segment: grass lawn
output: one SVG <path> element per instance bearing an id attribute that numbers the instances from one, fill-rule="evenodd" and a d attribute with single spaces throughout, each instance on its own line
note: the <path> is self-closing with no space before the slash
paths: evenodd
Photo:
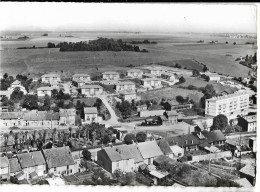
<path id="1" fill-rule="evenodd" d="M 87 98 L 73 99 L 73 104 L 74 102 L 75 106 L 78 100 L 82 103 L 83 102 L 88 106 L 93 106 L 97 99 L 96 97 L 85 97 Z"/>

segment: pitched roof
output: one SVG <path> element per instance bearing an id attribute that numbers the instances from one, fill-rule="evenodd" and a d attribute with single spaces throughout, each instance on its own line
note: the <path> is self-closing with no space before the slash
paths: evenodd
<path id="1" fill-rule="evenodd" d="M 165 139 L 160 139 L 162 140 L 158 140 L 156 141 L 161 150 L 164 154 L 165 155 L 173 154 L 173 153 L 168 143 Z"/>
<path id="2" fill-rule="evenodd" d="M 0 115 L 0 119 L 17 119 L 22 117 L 23 116 L 23 112 L 1 112 Z"/>
<path id="3" fill-rule="evenodd" d="M 0 157 L 0 164 L 1 168 L 4 168 L 9 166 L 9 162 L 7 157 L 6 156 L 4 157 Z"/>
<path id="4" fill-rule="evenodd" d="M 75 116 L 76 114 L 76 109 L 60 109 L 59 113 L 60 117 Z"/>
<path id="5" fill-rule="evenodd" d="M 232 180 L 241 186 L 242 187 L 253 187 L 251 183 L 245 178 L 239 178 L 241 179 Z"/>
<path id="6" fill-rule="evenodd" d="M 11 158 L 10 160 L 9 158 L 10 169 L 10 173 L 13 173 L 18 172 L 22 170 L 17 158 Z"/>
<path id="7" fill-rule="evenodd" d="M 104 88 L 99 85 L 92 84 L 90 85 L 84 85 L 79 88 L 83 89 L 87 89 L 94 88 L 102 89 Z"/>
<path id="8" fill-rule="evenodd" d="M 160 156 L 154 159 L 154 162 L 158 163 L 156 164 L 161 164 L 166 161 L 167 162 L 170 164 L 176 164 L 176 160 L 172 159 L 167 156 L 161 155 L 163 156 Z"/>
<path id="9" fill-rule="evenodd" d="M 16 80 L 11 84 L 13 85 L 17 84 L 21 84 L 21 81 L 17 80 Z"/>
<path id="10" fill-rule="evenodd" d="M 37 88 L 37 91 L 51 91 L 55 88 L 51 87 L 41 87 Z"/>
<path id="11" fill-rule="evenodd" d="M 162 81 L 160 79 L 156 78 L 143 78 L 145 79 L 141 79 L 141 81 Z"/>
<path id="12" fill-rule="evenodd" d="M 239 170 L 239 172 L 241 172 L 247 175 L 254 177 L 256 176 L 256 167 L 250 164 L 247 164 L 246 166 Z"/>
<path id="13" fill-rule="evenodd" d="M 127 72 L 144 72 L 142 70 L 138 69 L 131 69 L 127 70 Z"/>
<path id="14" fill-rule="evenodd" d="M 119 73 L 114 71 L 108 71 L 106 72 L 101 73 L 104 74 L 118 74 L 119 76 Z"/>
<path id="15" fill-rule="evenodd" d="M 96 107 L 84 107 L 84 113 L 87 114 L 97 114 L 98 112 Z"/>
<path id="16" fill-rule="evenodd" d="M 157 144 L 156 141 L 148 141 L 146 142 L 138 143 L 138 148 L 141 154 L 144 159 L 155 157 L 162 155 L 163 155 L 163 153 Z"/>
<path id="17" fill-rule="evenodd" d="M 170 146 L 175 145 L 181 146 L 182 147 L 196 145 L 200 144 L 200 139 L 199 141 L 198 137 L 193 134 L 184 134 L 186 135 L 182 135 L 170 137 L 165 138 L 168 143 Z"/>
<path id="18" fill-rule="evenodd" d="M 130 144 L 132 145 L 127 145 L 128 148 L 131 153 L 133 154 L 134 158 L 134 162 L 137 163 L 145 161 L 144 160 L 139 150 L 138 149 L 137 145 L 135 144 Z"/>
<path id="19" fill-rule="evenodd" d="M 130 152 L 126 145 L 123 145 L 119 146 L 107 147 L 103 149 L 106 153 L 112 162 L 115 162 L 128 159 L 133 159 L 134 157 L 132 153 Z"/>
<path id="20" fill-rule="evenodd" d="M 64 147 L 58 147 L 60 148 L 44 149 L 43 151 L 44 157 L 45 157 L 48 168 L 60 167 L 69 165 L 73 165 L 74 163 L 74 161 L 71 153 L 70 150 Z"/>
<path id="21" fill-rule="evenodd" d="M 168 116 L 178 116 L 178 113 L 175 111 L 168 111 L 166 112 Z"/>
<path id="22" fill-rule="evenodd" d="M 17 154 L 17 157 L 20 163 L 22 168 L 32 167 L 35 166 L 40 165 L 44 165 L 45 163 L 44 157 L 43 156 L 41 152 L 42 151 L 34 151 L 36 152 L 25 153 Z"/>
<path id="23" fill-rule="evenodd" d="M 88 74 L 75 74 L 71 77 L 90 77 L 90 75 Z"/>
<path id="24" fill-rule="evenodd" d="M 60 75 L 59 74 L 51 73 L 50 74 L 46 74 L 42 75 L 42 79 L 44 77 L 60 77 Z"/>
<path id="25" fill-rule="evenodd" d="M 28 121 L 35 121 L 50 120 L 50 121 L 53 120 L 59 120 L 59 113 L 57 112 L 52 112 L 42 111 L 32 110 L 34 111 L 29 111 L 25 113 L 24 112 L 23 119 L 23 120 Z"/>

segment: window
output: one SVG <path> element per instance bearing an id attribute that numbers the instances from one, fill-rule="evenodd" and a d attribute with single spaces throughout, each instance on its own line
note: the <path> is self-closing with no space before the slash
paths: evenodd
<path id="1" fill-rule="evenodd" d="M 56 171 L 56 167 L 54 167 L 54 171 Z"/>
<path id="2" fill-rule="evenodd" d="M 151 164 L 151 158 L 148 159 L 148 164 Z"/>
<path id="3" fill-rule="evenodd" d="M 117 163 L 117 167 L 119 167 L 119 163 Z"/>
<path id="4" fill-rule="evenodd" d="M 72 173 L 72 169 L 71 168 L 70 173 Z"/>

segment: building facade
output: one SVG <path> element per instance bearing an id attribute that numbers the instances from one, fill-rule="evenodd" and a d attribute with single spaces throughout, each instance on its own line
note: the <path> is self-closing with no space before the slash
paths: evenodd
<path id="1" fill-rule="evenodd" d="M 126 75 L 126 76 L 136 78 L 142 78 L 143 72 L 142 70 L 138 69 L 129 69 L 131 70 L 127 70 Z"/>
<path id="2" fill-rule="evenodd" d="M 102 73 L 102 78 L 105 80 L 115 80 L 120 78 L 120 74 L 117 72 L 111 71 L 106 72 Z"/>
<path id="3" fill-rule="evenodd" d="M 37 90 L 37 96 L 40 97 L 44 97 L 45 95 L 52 96 L 52 90 L 54 90 L 54 88 L 52 87 L 39 87 Z"/>
<path id="4" fill-rule="evenodd" d="M 103 88 L 99 85 L 83 85 L 81 88 L 81 94 L 87 96 L 93 96 L 102 95 L 103 91 Z"/>
<path id="5" fill-rule="evenodd" d="M 42 83 L 50 83 L 52 81 L 60 82 L 61 80 L 61 79 L 59 74 L 43 74 L 45 75 L 41 76 L 41 79 Z"/>

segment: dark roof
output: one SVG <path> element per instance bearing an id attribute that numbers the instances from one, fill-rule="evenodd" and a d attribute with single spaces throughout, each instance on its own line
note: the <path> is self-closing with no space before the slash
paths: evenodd
<path id="1" fill-rule="evenodd" d="M 17 154 L 17 158 L 18 158 L 22 168 L 33 167 L 33 166 L 44 165 L 45 163 L 44 157 L 43 156 L 41 152 L 42 151 L 34 151 L 36 152 L 25 153 Z"/>
<path id="2" fill-rule="evenodd" d="M 69 165 L 73 165 L 74 163 L 74 161 L 71 153 L 70 150 L 64 147 L 59 147 L 61 148 L 44 149 L 43 151 L 44 157 L 45 157 L 48 168 L 60 167 Z"/>
<path id="3" fill-rule="evenodd" d="M 165 139 L 160 139 L 162 140 L 157 140 L 157 143 L 164 155 L 166 155 L 173 154 L 173 153 L 168 143 Z"/>
<path id="4" fill-rule="evenodd" d="M 153 160 L 153 161 L 159 165 L 163 163 L 164 162 L 166 162 L 170 164 L 176 164 L 176 161 L 172 159 L 167 156 L 160 156 L 156 158 Z"/>
<path id="5" fill-rule="evenodd" d="M 10 173 L 13 173 L 18 172 L 22 170 L 17 158 L 11 158 L 10 160 L 9 158 L 10 169 Z"/>
<path id="6" fill-rule="evenodd" d="M 40 111 L 34 110 L 32 111 L 31 111 L 24 113 L 23 118 L 23 120 L 30 121 L 34 121 L 51 120 L 59 120 L 59 114 L 58 112 L 54 112 Z"/>
<path id="7" fill-rule="evenodd" d="M 171 137 L 169 137 L 165 138 L 168 143 L 170 146 L 175 145 L 177 145 L 181 147 L 196 145 L 200 144 L 200 139 L 199 141 L 198 137 L 193 134 L 184 134 L 186 135 L 182 135 Z M 187 144 L 186 142 L 187 140 Z M 193 140 L 193 144 L 192 142 Z"/>
<path id="8" fill-rule="evenodd" d="M 87 114 L 97 114 L 98 112 L 96 107 L 84 107 L 84 113 Z"/>
<path id="9" fill-rule="evenodd" d="M 125 145 L 123 145 L 119 146 L 107 147 L 103 149 L 106 153 L 112 162 L 115 162 L 128 159 L 133 159 L 134 157 L 133 155 Z"/>
<path id="10" fill-rule="evenodd" d="M 22 112 L 1 112 L 0 115 L 0 119 L 17 119 L 22 117 Z"/>
<path id="11" fill-rule="evenodd" d="M 87 89 L 94 88 L 102 89 L 104 88 L 99 85 L 91 84 L 87 84 L 89 85 L 84 85 L 79 88 L 83 89 Z"/>
<path id="12" fill-rule="evenodd" d="M 238 171 L 240 172 L 250 176 L 255 177 L 256 175 L 256 167 L 250 164 L 248 164 L 241 169 Z"/>

